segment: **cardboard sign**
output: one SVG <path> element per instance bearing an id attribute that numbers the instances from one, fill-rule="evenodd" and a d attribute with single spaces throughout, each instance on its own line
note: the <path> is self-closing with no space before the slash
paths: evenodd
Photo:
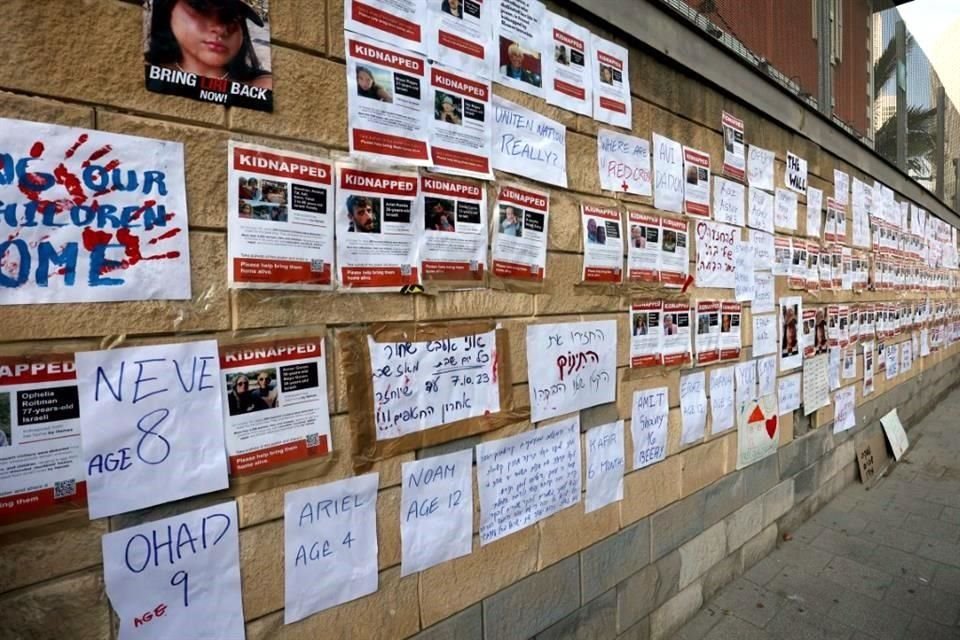
<path id="1" fill-rule="evenodd" d="M 871 429 L 868 436 L 866 432 L 857 434 L 855 441 L 857 461 L 860 474 L 861 483 L 868 486 L 872 485 L 879 478 L 884 474 L 891 461 L 882 429 Z"/>
<path id="2" fill-rule="evenodd" d="M 900 459 L 909 447 L 909 440 L 898 415 L 897 409 L 895 408 L 881 418 L 881 423 L 885 434 L 890 444 L 896 460 Z"/>
<path id="3" fill-rule="evenodd" d="M 762 397 L 758 400 L 754 400 L 743 402 L 738 405 L 737 419 L 738 431 L 738 446 L 737 469 L 741 469 L 766 457 L 775 454 L 779 445 L 780 429 L 776 395 Z"/>

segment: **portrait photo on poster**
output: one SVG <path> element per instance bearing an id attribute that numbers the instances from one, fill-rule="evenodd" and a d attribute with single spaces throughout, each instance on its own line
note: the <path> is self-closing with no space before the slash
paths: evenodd
<path id="1" fill-rule="evenodd" d="M 493 33 L 496 52 L 494 80 L 499 83 L 542 98 L 544 94 L 542 83 L 543 72 L 544 26 L 546 22 L 546 12 L 544 4 L 538 0 L 491 0 L 496 8 Z"/>
<path id="2" fill-rule="evenodd" d="M 144 37 L 143 42 L 146 90 L 158 93 L 176 95 L 201 101 L 264 111 L 273 111 L 273 89 L 268 0 L 143 0 Z"/>

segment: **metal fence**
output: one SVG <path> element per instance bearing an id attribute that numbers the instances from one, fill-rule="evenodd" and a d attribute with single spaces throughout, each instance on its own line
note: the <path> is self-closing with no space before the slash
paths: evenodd
<path id="1" fill-rule="evenodd" d="M 946 98 L 940 79 L 923 50 L 907 30 L 892 0 L 659 0 L 663 4 L 774 81 L 828 117 L 847 132 L 910 174 L 918 183 L 960 211 L 960 111 Z"/>

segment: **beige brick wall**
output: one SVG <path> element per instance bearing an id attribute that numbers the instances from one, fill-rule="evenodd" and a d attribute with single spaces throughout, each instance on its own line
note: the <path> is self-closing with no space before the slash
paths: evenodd
<path id="1" fill-rule="evenodd" d="M 552 565 L 735 470 L 735 432 L 680 449 L 679 373 L 656 378 L 627 376 L 628 336 L 627 298 L 585 294 L 575 285 L 580 275 L 579 203 L 649 205 L 649 199 L 625 196 L 612 199 L 599 191 L 596 161 L 596 123 L 499 86 L 495 92 L 562 121 L 569 128 L 567 156 L 570 190 L 551 189 L 553 220 L 549 236 L 548 279 L 542 292 L 535 295 L 485 290 L 426 296 L 316 294 L 279 296 L 265 291 L 229 292 L 226 287 L 226 164 L 228 139 L 240 139 L 321 154 L 346 151 L 346 99 L 342 33 L 343 7 L 340 0 L 272 0 L 275 113 L 220 108 L 143 89 L 140 6 L 119 0 L 5 0 L 0 61 L 0 116 L 70 125 L 179 141 L 185 144 L 194 300 L 187 302 L 127 302 L 114 304 L 0 307 L 0 342 L 54 347 L 57 339 L 79 339 L 79 349 L 114 343 L 117 337 L 166 338 L 187 332 L 199 338 L 232 329 L 323 324 L 329 328 L 330 346 L 346 326 L 375 321 L 440 321 L 494 317 L 511 332 L 514 397 L 527 404 L 524 329 L 537 321 L 617 318 L 621 341 L 616 412 L 629 422 L 632 391 L 667 384 L 671 405 L 668 459 L 658 465 L 626 474 L 624 501 L 586 516 L 580 504 L 482 549 L 475 538 L 473 554 L 404 578 L 399 577 L 399 464 L 414 457 L 411 452 L 376 464 L 382 478 L 378 507 L 380 588 L 374 595 L 322 613 L 293 626 L 283 626 L 282 504 L 284 491 L 351 475 L 342 355 L 333 347 L 329 361 L 333 441 L 340 454 L 310 479 L 251 492 L 237 486 L 244 603 L 249 638 L 404 637 L 456 613 L 524 577 Z M 119 522 L 89 521 L 84 514 L 0 530 L 0 637 L 112 638 L 112 615 L 103 589 L 99 538 Z M 725 96 L 634 48 L 630 59 L 635 134 L 648 138 L 653 130 L 711 153 L 714 173 L 719 173 L 722 159 L 720 112 L 726 109 L 745 120 L 747 141 L 777 152 L 777 182 L 781 185 L 787 149 L 808 159 L 811 184 L 832 194 L 832 171 L 836 166 L 863 180 L 869 176 L 730 97 Z M 824 292 L 804 295 L 804 304 L 890 300 L 893 294 Z M 956 348 L 935 353 L 895 380 L 899 384 L 957 352 Z M 483 435 L 486 441 L 531 428 L 528 422 Z M 731 290 L 694 291 L 692 296 L 731 299 Z M 793 416 L 784 416 L 782 445 L 793 438 Z M 831 405 L 817 412 L 815 425 L 832 421 Z M 892 388 L 882 375 L 875 378 L 878 396 Z M 862 367 L 858 357 L 857 400 L 861 402 Z M 751 344 L 746 313 L 745 347 Z M 800 235 L 805 220 L 801 198 Z"/>

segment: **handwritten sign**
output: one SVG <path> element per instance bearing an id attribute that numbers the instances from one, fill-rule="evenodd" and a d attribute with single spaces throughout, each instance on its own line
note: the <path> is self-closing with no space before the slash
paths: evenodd
<path id="1" fill-rule="evenodd" d="M 813 187 L 808 187 L 807 192 L 806 223 L 806 234 L 808 237 L 819 238 L 821 233 L 821 227 L 823 200 L 823 191 Z"/>
<path id="2" fill-rule="evenodd" d="M 761 396 L 761 399 L 740 403 L 737 410 L 738 444 L 737 469 L 741 469 L 766 457 L 775 454 L 779 445 L 780 433 L 776 395 Z"/>
<path id="3" fill-rule="evenodd" d="M 768 315 L 752 315 L 753 329 L 753 354 L 757 356 L 775 353 L 777 349 L 777 320 L 774 314 Z"/>
<path id="4" fill-rule="evenodd" d="M 147 346 L 77 353 L 76 358 L 83 462 L 86 469 L 90 518 L 100 518 L 226 488 L 228 484 L 222 409 L 218 348 L 215 340 L 188 343 Z"/>
<path id="5" fill-rule="evenodd" d="M 748 226 L 772 234 L 774 231 L 774 207 L 775 205 L 774 196 L 760 189 L 750 186 L 748 193 L 748 199 L 749 203 L 747 221 Z"/>
<path id="6" fill-rule="evenodd" d="M 379 474 L 371 473 L 334 482 L 287 492 L 284 499 L 284 552 L 285 600 L 284 623 L 289 624 L 321 611 L 375 592 L 378 588 L 377 555 L 376 504 Z"/>
<path id="7" fill-rule="evenodd" d="M 735 366 L 730 366 L 718 369 L 713 369 L 710 373 L 710 407 L 712 419 L 711 433 L 717 434 L 735 427 L 735 415 L 734 388 Z"/>
<path id="8" fill-rule="evenodd" d="M 735 284 L 734 288 L 735 294 L 735 299 L 739 302 L 748 302 L 754 300 L 756 287 L 755 282 L 754 259 L 754 254 L 750 247 L 749 242 L 738 240 L 735 244 L 735 261 L 734 270 Z"/>
<path id="9" fill-rule="evenodd" d="M 677 213 L 682 213 L 684 192 L 683 177 L 683 159 L 682 146 L 677 142 L 653 132 L 653 166 L 654 188 L 654 208 Z"/>
<path id="10" fill-rule="evenodd" d="M 797 230 L 798 204 L 798 199 L 796 193 L 786 190 L 777 188 L 775 196 L 775 206 L 774 221 L 775 227 L 791 230 Z"/>
<path id="11" fill-rule="evenodd" d="M 84 129 L 0 118 L 3 141 L 0 145 L 0 200 L 3 204 L 3 232 L 0 241 L 0 305 L 164 299 L 187 299 L 191 298 L 187 208 L 182 144 Z"/>
<path id="12" fill-rule="evenodd" d="M 755 400 L 758 396 L 758 384 L 757 359 L 735 364 L 736 387 L 735 398 L 735 406 L 737 406 L 742 402 L 749 400 Z"/>
<path id="13" fill-rule="evenodd" d="M 736 279 L 735 272 L 735 254 L 736 244 L 740 239 L 740 229 L 734 226 L 700 220 L 696 222 L 697 248 L 697 259 L 695 277 L 697 287 L 726 288 L 734 288 Z"/>
<path id="14" fill-rule="evenodd" d="M 623 479 L 625 468 L 624 422 L 620 420 L 615 422 L 595 427 L 586 432 L 586 485 L 585 512 L 589 513 L 612 503 L 623 499 Z"/>
<path id="15" fill-rule="evenodd" d="M 754 274 L 754 296 L 752 304 L 752 311 L 755 313 L 769 313 L 775 311 L 775 280 L 771 271 L 756 271 Z"/>
<path id="16" fill-rule="evenodd" d="M 804 411 L 804 415 L 809 415 L 819 409 L 828 405 L 830 400 L 829 395 L 828 354 L 820 354 L 803 360 L 802 387 Z"/>
<path id="17" fill-rule="evenodd" d="M 895 459 L 898 461 L 909 447 L 909 443 L 907 435 L 899 418 L 897 409 L 895 408 L 881 418 L 881 424 L 892 449 Z"/>
<path id="18" fill-rule="evenodd" d="M 616 320 L 608 321 L 531 325 L 527 327 L 526 338 L 531 419 L 535 422 L 616 400 L 616 370 L 617 336 Z"/>
<path id="19" fill-rule="evenodd" d="M 834 396 L 834 433 L 839 433 L 856 427 L 855 404 L 855 385 L 850 385 L 837 391 Z"/>
<path id="20" fill-rule="evenodd" d="M 244 638 L 244 629 L 239 562 L 237 504 L 231 501 L 106 534 L 102 538 L 103 569 L 106 590 L 111 603 L 119 618 L 119 639 L 218 638 Z"/>
<path id="21" fill-rule="evenodd" d="M 652 195 L 651 161 L 650 144 L 648 140 L 608 130 L 600 129 L 598 133 L 598 165 L 601 188 L 605 190 L 647 196 Z"/>
<path id="22" fill-rule="evenodd" d="M 446 561 L 471 553 L 473 512 L 472 469 L 473 451 L 469 450 L 402 463 L 401 535 L 402 549 L 401 576 L 409 575 Z"/>
<path id="23" fill-rule="evenodd" d="M 493 168 L 561 187 L 567 187 L 566 154 L 566 129 L 564 125 L 519 105 L 494 95 L 493 99 L 494 117 L 493 156 Z"/>
<path id="24" fill-rule="evenodd" d="M 465 419 L 500 412 L 500 404 L 495 331 L 461 337 L 418 342 L 376 342 L 371 335 L 367 337 L 371 366 L 377 440 L 394 438 Z"/>
<path id="25" fill-rule="evenodd" d="M 807 161 L 788 151 L 786 163 L 786 168 L 785 185 L 790 189 L 801 194 L 805 194 L 807 187 Z"/>
<path id="26" fill-rule="evenodd" d="M 758 396 L 776 395 L 776 379 L 777 381 L 776 359 L 775 355 L 757 359 L 758 381 Z"/>
<path id="27" fill-rule="evenodd" d="M 646 467 L 665 459 L 667 447 L 669 403 L 667 386 L 634 392 L 631 419 L 631 435 L 634 449 L 633 468 L 638 469 Z"/>
<path id="28" fill-rule="evenodd" d="M 579 415 L 547 426 L 506 438 L 479 444 L 476 448 L 477 472 L 481 515 L 480 530 L 481 545 L 485 545 L 533 524 L 561 510 L 579 502 L 581 490 L 581 464 Z"/>
<path id="29" fill-rule="evenodd" d="M 771 270 L 775 264 L 775 243 L 773 234 L 757 230 L 749 229 L 749 241 L 751 249 L 754 254 L 754 261 L 755 269 L 760 270 Z"/>
<path id="30" fill-rule="evenodd" d="M 707 409 L 707 402 L 705 386 L 705 373 L 702 369 L 681 378 L 680 386 L 682 421 L 682 433 L 681 440 L 682 444 L 689 444 L 701 440 L 705 432 Z"/>
<path id="31" fill-rule="evenodd" d="M 745 204 L 745 186 L 739 183 L 717 176 L 714 180 L 714 219 L 718 222 L 740 226 L 744 226 L 746 217 Z"/>
<path id="32" fill-rule="evenodd" d="M 790 413 L 800 408 L 801 400 L 801 390 L 802 374 L 799 373 L 784 377 L 778 380 L 778 399 L 779 415 Z"/>
<path id="33" fill-rule="evenodd" d="M 774 187 L 774 163 L 775 157 L 774 152 L 751 145 L 748 149 L 747 167 L 748 175 L 748 184 L 752 187 L 773 191 Z"/>
<path id="34" fill-rule="evenodd" d="M 886 377 L 887 381 L 894 378 L 899 374 L 899 350 L 897 345 L 888 345 L 884 352 L 885 361 Z"/>

